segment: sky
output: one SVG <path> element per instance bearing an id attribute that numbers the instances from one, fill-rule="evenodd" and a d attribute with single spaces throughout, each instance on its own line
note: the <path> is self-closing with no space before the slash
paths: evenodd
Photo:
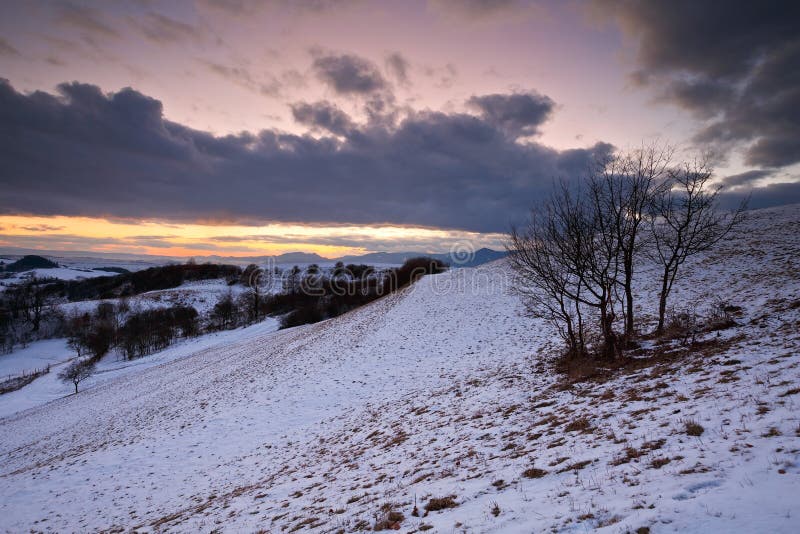
<path id="1" fill-rule="evenodd" d="M 6 1 L 0 4 L 0 251 L 20 248 L 182 256 L 254 256 L 306 250 L 330 257 L 376 251 L 446 251 L 453 247 L 503 247 L 504 232 L 550 190 L 555 180 L 579 178 L 593 159 L 654 142 L 676 144 L 679 158 L 711 153 L 726 204 L 749 195 L 752 208 L 800 201 L 800 7 L 794 2 L 585 1 L 441 0 L 390 2 L 346 0 L 40 1 Z"/>

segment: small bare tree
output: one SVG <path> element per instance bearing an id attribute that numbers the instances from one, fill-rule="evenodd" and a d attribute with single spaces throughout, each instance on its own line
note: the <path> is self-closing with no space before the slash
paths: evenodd
<path id="1" fill-rule="evenodd" d="M 734 227 L 743 221 L 746 200 L 733 212 L 723 212 L 718 207 L 718 197 L 721 187 L 711 188 L 707 185 L 713 171 L 705 160 L 685 164 L 669 171 L 669 187 L 653 200 L 650 227 L 653 245 L 651 254 L 662 270 L 660 282 L 657 334 L 663 334 L 668 298 L 686 260 L 695 254 L 709 250 L 726 236 Z"/>
<path id="2" fill-rule="evenodd" d="M 59 373 L 58 378 L 65 382 L 73 382 L 75 389 L 75 394 L 78 394 L 78 387 L 79 383 L 92 375 L 95 369 L 95 362 L 91 360 L 77 360 L 69 365 Z"/>

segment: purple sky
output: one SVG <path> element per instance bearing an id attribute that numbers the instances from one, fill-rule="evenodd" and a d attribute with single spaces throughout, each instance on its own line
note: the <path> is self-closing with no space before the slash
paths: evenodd
<path id="1" fill-rule="evenodd" d="M 251 227 L 291 223 L 319 228 L 320 245 L 337 246 L 335 226 L 410 228 L 406 236 L 387 244 L 380 231 L 358 243 L 337 242 L 349 251 L 436 245 L 421 229 L 464 233 L 485 244 L 497 245 L 500 233 L 558 178 L 575 175 L 592 156 L 658 139 L 679 145 L 683 151 L 714 151 L 719 179 L 728 185 L 730 197 L 752 192 L 755 206 L 800 201 L 797 183 L 800 148 L 798 8 L 781 2 L 722 4 L 689 2 L 337 1 L 209 1 L 139 2 L 3 2 L 0 12 L 0 108 L 3 130 L 0 213 L 1 246 L 44 246 L 7 217 L 18 216 L 150 221 L 161 224 Z M 163 231 L 164 243 L 190 249 L 224 250 L 199 238 L 192 247 Z M 76 226 L 69 240 L 46 242 L 50 248 L 80 248 Z M 133 239 L 117 250 L 135 250 Z M 250 244 L 231 253 L 254 251 Z"/>

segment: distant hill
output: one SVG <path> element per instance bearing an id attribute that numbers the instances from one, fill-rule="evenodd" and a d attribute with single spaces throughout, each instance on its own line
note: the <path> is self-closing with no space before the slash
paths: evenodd
<path id="1" fill-rule="evenodd" d="M 123 274 L 130 273 L 131 271 L 127 269 L 120 267 L 96 267 L 92 269 L 95 271 L 110 272 L 110 273 Z"/>
<path id="2" fill-rule="evenodd" d="M 486 248 L 482 248 L 470 254 L 465 254 L 462 256 L 456 253 L 433 254 L 422 252 L 378 252 L 355 256 L 347 256 L 337 259 L 347 264 L 352 263 L 379 264 L 401 264 L 408 259 L 416 257 L 425 256 L 431 257 L 446 262 L 452 267 L 472 267 L 493 261 L 507 256 L 505 251 L 498 251 Z M 336 260 L 326 260 L 329 261 L 338 261 Z"/>
<path id="3" fill-rule="evenodd" d="M 10 264 L 6 265 L 3 269 L 6 272 L 22 272 L 37 269 L 59 268 L 58 264 L 41 256 L 35 255 L 27 255 L 22 258 Z"/>
<path id="4" fill-rule="evenodd" d="M 461 261 L 452 253 L 445 255 L 444 261 L 447 261 L 452 267 L 472 267 L 491 262 L 502 258 L 506 256 L 508 252 L 502 251 L 498 251 L 487 248 L 482 248 L 467 257 L 466 261 Z"/>
<path id="5" fill-rule="evenodd" d="M 446 262 L 452 267 L 472 267 L 496 260 L 505 256 L 506 252 L 482 248 L 473 253 L 467 254 L 463 257 L 458 257 L 453 253 L 431 253 L 419 251 L 393 252 L 377 252 L 360 255 L 350 255 L 337 258 L 325 258 L 315 253 L 299 252 L 291 252 L 273 256 L 254 256 L 240 257 L 212 255 L 193 258 L 197 263 L 231 263 L 239 265 L 273 263 L 280 265 L 331 264 L 340 261 L 346 264 L 380 264 L 399 265 L 409 258 L 427 256 Z M 123 272 L 105 267 L 111 258 L 125 260 L 127 270 L 136 270 L 140 268 L 171 263 L 183 263 L 187 261 L 187 257 L 152 256 L 144 255 L 97 253 L 82 251 L 38 251 L 64 260 L 65 266 L 79 265 L 80 267 L 111 272 Z M 16 272 L 36 268 L 58 267 L 58 265 L 39 255 L 27 255 L 6 268 L 6 272 L 11 272 L 11 265 L 23 264 Z M 0 253 L 15 254 L 30 253 L 30 249 L 19 249 L 3 248 Z M 25 266 L 26 258 L 36 258 L 50 265 Z"/>

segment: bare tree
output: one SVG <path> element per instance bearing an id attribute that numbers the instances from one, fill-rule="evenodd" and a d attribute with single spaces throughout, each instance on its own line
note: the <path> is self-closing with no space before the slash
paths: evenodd
<path id="1" fill-rule="evenodd" d="M 239 316 L 240 310 L 238 305 L 230 291 L 220 296 L 218 301 L 214 306 L 211 312 L 211 317 L 217 328 L 223 330 L 234 328 L 239 324 Z"/>
<path id="2" fill-rule="evenodd" d="M 616 316 L 614 290 L 618 274 L 619 264 L 617 260 L 619 247 L 608 227 L 609 221 L 594 209 L 595 205 L 579 193 L 573 192 L 563 183 L 543 209 L 533 212 L 528 225 L 523 229 L 513 229 L 507 246 L 511 264 L 518 278 L 517 289 L 525 298 L 534 315 L 545 318 L 555 325 L 567 343 L 570 355 L 580 357 L 588 353 L 585 329 L 587 312 L 599 315 L 599 329 L 603 339 L 602 353 L 605 357 L 614 358 L 619 349 L 613 326 Z"/>
<path id="3" fill-rule="evenodd" d="M 705 160 L 685 164 L 669 171 L 669 187 L 654 199 L 650 228 L 653 241 L 652 256 L 662 268 L 659 300 L 657 334 L 663 333 L 668 298 L 683 265 L 689 257 L 712 248 L 743 220 L 746 200 L 733 213 L 723 212 L 718 207 L 718 197 L 721 187 L 709 188 L 708 183 L 713 171 Z"/>
<path id="4" fill-rule="evenodd" d="M 577 255 L 566 252 L 576 244 L 568 236 L 566 221 L 558 220 L 553 209 L 546 208 L 541 211 L 534 211 L 527 226 L 523 228 L 512 228 L 507 246 L 509 260 L 517 279 L 514 287 L 524 299 L 529 310 L 534 316 L 544 319 L 554 326 L 566 344 L 570 357 L 583 357 L 587 354 L 583 317 L 579 299 L 581 292 L 581 278 L 573 274 L 575 266 L 572 261 Z"/>
<path id="5" fill-rule="evenodd" d="M 250 264 L 244 270 L 241 277 L 242 283 L 247 286 L 247 291 L 243 298 L 245 301 L 243 306 L 247 311 L 248 322 L 254 323 L 259 321 L 262 302 L 261 286 L 267 282 L 267 278 L 271 275 L 271 271 L 266 271 L 262 269 L 255 264 Z"/>
<path id="6" fill-rule="evenodd" d="M 635 334 L 635 327 L 633 285 L 635 261 L 644 244 L 641 233 L 642 226 L 651 215 L 652 202 L 665 191 L 667 173 L 674 151 L 671 146 L 654 143 L 624 154 L 611 156 L 598 162 L 589 179 L 589 189 L 595 215 L 599 223 L 598 231 L 608 256 L 615 254 L 621 274 L 616 280 L 624 293 L 622 309 L 625 325 L 625 337 L 630 340 Z"/>
<path id="7" fill-rule="evenodd" d="M 68 366 L 57 375 L 63 382 L 73 382 L 75 389 L 75 394 L 78 394 L 78 386 L 80 382 L 92 375 L 95 369 L 95 362 L 91 360 L 78 360 L 68 365 Z"/>

